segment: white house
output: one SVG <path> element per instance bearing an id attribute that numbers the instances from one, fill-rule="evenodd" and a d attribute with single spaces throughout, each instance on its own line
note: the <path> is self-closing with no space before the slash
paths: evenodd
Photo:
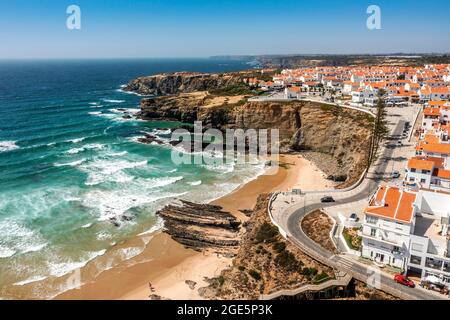
<path id="1" fill-rule="evenodd" d="M 365 216 L 362 228 L 362 257 L 368 258 L 382 264 L 390 265 L 400 269 L 406 269 L 407 255 L 412 225 L 412 221 L 415 211 L 413 204 L 416 197 L 416 193 L 408 191 L 402 190 L 396 187 L 380 187 L 369 202 L 369 206 L 365 210 Z"/>
<path id="2" fill-rule="evenodd" d="M 375 261 L 380 264 L 389 265 L 400 269 L 404 272 L 415 272 L 423 278 L 432 275 L 437 276 L 443 284 L 450 285 L 450 243 L 449 239 L 450 194 L 426 191 L 421 190 L 417 193 L 400 189 L 399 187 L 380 186 L 369 202 L 369 206 L 365 210 L 365 215 L 362 230 L 362 256 Z"/>

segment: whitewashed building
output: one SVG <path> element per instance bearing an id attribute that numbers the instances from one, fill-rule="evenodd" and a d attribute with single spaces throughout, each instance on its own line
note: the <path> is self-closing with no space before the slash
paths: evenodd
<path id="1" fill-rule="evenodd" d="M 408 271 L 418 273 L 422 278 L 432 275 L 436 276 L 445 284 L 450 285 L 450 245 L 449 236 L 450 194 L 421 190 L 417 193 L 396 187 L 380 186 L 369 202 L 369 206 L 365 210 L 365 215 L 362 227 L 362 257 L 370 259 L 380 264 L 389 265 L 400 269 L 406 273 Z"/>

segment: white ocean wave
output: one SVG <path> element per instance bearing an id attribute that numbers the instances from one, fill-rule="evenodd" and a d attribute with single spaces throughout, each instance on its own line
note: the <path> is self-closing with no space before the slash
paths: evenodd
<path id="1" fill-rule="evenodd" d="M 127 86 L 125 85 L 121 85 L 119 89 L 116 89 L 116 92 L 120 92 L 120 93 L 136 95 L 142 97 L 150 97 L 155 95 L 149 95 L 141 94 L 136 92 L 130 91 L 126 91 L 122 89 Z"/>
<path id="2" fill-rule="evenodd" d="M 44 244 L 40 244 L 32 245 L 24 249 L 21 253 L 23 253 L 36 252 L 41 250 L 46 247 L 47 247 L 47 243 L 42 243 Z"/>
<path id="3" fill-rule="evenodd" d="M 73 167 L 78 166 L 84 162 L 86 160 L 84 159 L 80 159 L 82 160 L 72 161 L 74 162 L 62 163 L 55 163 L 54 166 L 57 167 L 67 166 L 71 166 Z"/>
<path id="4" fill-rule="evenodd" d="M 16 254 L 16 251 L 5 246 L 1 245 L 0 246 L 0 258 L 8 258 Z"/>
<path id="5" fill-rule="evenodd" d="M 188 183 L 193 186 L 197 186 L 202 184 L 202 181 L 200 180 L 196 181 L 190 182 Z"/>
<path id="6" fill-rule="evenodd" d="M 85 137 L 81 137 L 83 138 L 79 138 L 68 140 L 67 141 L 67 142 L 78 143 L 83 141 L 84 139 L 85 141 Z"/>
<path id="7" fill-rule="evenodd" d="M 17 286 L 21 286 L 35 282 L 41 281 L 46 279 L 48 277 L 44 276 L 34 276 L 25 280 L 17 282 L 12 285 Z"/>
<path id="8" fill-rule="evenodd" d="M 82 146 L 81 148 L 73 148 L 67 151 L 68 154 L 76 154 L 85 150 Z"/>
<path id="9" fill-rule="evenodd" d="M 105 254 L 106 250 L 104 249 L 99 251 L 90 253 L 85 260 L 80 261 L 76 262 L 69 261 L 69 262 L 54 263 L 50 263 L 48 266 L 50 275 L 57 277 L 60 277 L 65 275 L 75 270 L 80 269 L 87 265 L 88 262 L 96 258 Z"/>
<path id="10" fill-rule="evenodd" d="M 94 112 L 88 112 L 89 115 L 100 115 L 103 113 L 101 111 L 98 111 Z"/>
<path id="11" fill-rule="evenodd" d="M 163 219 L 157 219 L 157 220 L 154 226 L 153 225 L 150 229 L 143 232 L 137 235 L 139 236 L 143 236 L 152 234 L 157 231 L 163 228 L 164 223 Z"/>
<path id="12" fill-rule="evenodd" d="M 125 160 L 121 160 L 97 159 L 97 160 L 81 166 L 79 168 L 88 174 L 88 178 L 85 184 L 90 186 L 99 184 L 107 181 L 121 183 L 133 181 L 134 177 L 129 175 L 122 170 L 131 169 L 140 167 L 144 167 L 148 164 L 147 160 L 139 161 L 134 162 Z"/>
<path id="13" fill-rule="evenodd" d="M 128 113 L 134 114 L 140 111 L 140 109 L 138 108 L 111 108 L 113 109 L 108 109 L 110 112 L 117 113 L 121 114 Z"/>
<path id="14" fill-rule="evenodd" d="M 173 184 L 174 183 L 183 179 L 183 176 L 179 176 L 175 177 L 170 177 L 154 178 L 146 179 L 144 180 L 150 183 L 149 186 L 151 188 L 158 188 Z"/>
<path id="15" fill-rule="evenodd" d="M 153 132 L 154 134 L 159 135 L 169 135 L 173 132 L 172 131 L 171 129 L 154 129 Z"/>
<path id="16" fill-rule="evenodd" d="M 110 153 L 109 156 L 114 157 L 120 157 L 128 154 L 128 152 L 126 151 L 121 151 L 123 152 Z"/>
<path id="17" fill-rule="evenodd" d="M 163 193 L 151 192 L 152 188 L 148 187 L 145 183 L 134 181 L 127 188 L 112 190 L 103 190 L 95 189 L 87 193 L 84 198 L 82 204 L 87 207 L 93 209 L 92 213 L 98 217 L 98 221 L 105 221 L 110 219 L 119 217 L 124 214 L 129 210 L 133 208 L 138 208 L 156 201 L 180 196 L 186 193 Z"/>
<path id="18" fill-rule="evenodd" d="M 16 143 L 15 141 L 0 141 L 0 152 L 5 152 L 17 149 L 19 149 L 19 147 Z"/>
<path id="19" fill-rule="evenodd" d="M 128 260 L 133 258 L 137 256 L 142 253 L 145 249 L 144 245 L 143 247 L 131 247 L 120 249 L 120 253 L 119 254 L 122 260 Z"/>
<path id="20" fill-rule="evenodd" d="M 111 103 L 121 103 L 125 102 L 125 100 L 109 99 L 103 99 L 104 102 Z"/>
<path id="21" fill-rule="evenodd" d="M 91 144 L 87 144 L 81 147 L 77 148 L 73 148 L 67 151 L 68 154 L 76 154 L 82 152 L 86 150 L 99 149 L 103 149 L 105 146 L 106 145 L 95 143 Z"/>
<path id="22" fill-rule="evenodd" d="M 0 258 L 7 258 L 17 254 L 22 254 L 39 251 L 46 247 L 47 243 L 36 233 L 28 228 L 21 222 L 9 219 L 7 219 L 0 222 Z"/>

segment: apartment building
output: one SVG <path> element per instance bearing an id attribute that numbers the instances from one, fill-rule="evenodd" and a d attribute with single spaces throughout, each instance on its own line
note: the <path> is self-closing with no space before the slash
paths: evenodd
<path id="1" fill-rule="evenodd" d="M 369 202 L 369 206 L 365 210 L 365 215 L 362 226 L 362 257 L 370 259 L 379 264 L 388 265 L 403 270 L 417 273 L 423 278 L 430 275 L 438 276 L 443 283 L 450 285 L 450 249 L 449 236 L 450 194 L 421 190 L 417 192 L 410 191 L 396 187 L 380 186 Z"/>

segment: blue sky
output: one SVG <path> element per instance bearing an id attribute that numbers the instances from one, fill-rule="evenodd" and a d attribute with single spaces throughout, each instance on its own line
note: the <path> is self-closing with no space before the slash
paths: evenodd
<path id="1" fill-rule="evenodd" d="M 0 58 L 103 58 L 126 57 L 201 57 L 215 55 L 242 54 L 334 53 L 445 52 L 450 52 L 450 0 L 421 1 L 411 0 L 381 1 L 345 0 L 337 1 L 315 0 L 278 1 L 256 0 L 224 1 L 214 0 L 77 0 L 14 0 L 0 2 Z M 71 3 L 81 7 L 81 30 L 67 30 L 66 25 L 66 9 Z M 366 10 L 371 3 L 381 7 L 382 29 L 369 31 L 366 26 L 367 15 Z"/>

